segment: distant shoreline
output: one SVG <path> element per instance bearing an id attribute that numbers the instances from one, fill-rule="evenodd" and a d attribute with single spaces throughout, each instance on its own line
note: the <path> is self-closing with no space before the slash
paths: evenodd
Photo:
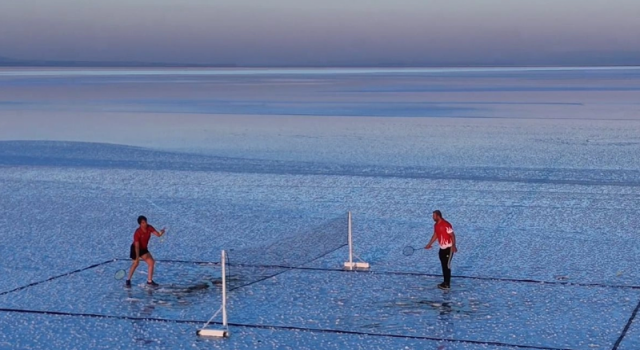
<path id="1" fill-rule="evenodd" d="M 0 61 L 0 68 L 239 68 L 234 65 L 206 65 L 184 64 L 152 64 L 154 63 L 146 64 L 130 64 L 106 63 L 102 64 L 96 63 L 69 64 L 63 63 L 17 63 L 9 63 Z"/>
<path id="2" fill-rule="evenodd" d="M 196 68 L 203 69 L 222 68 L 245 69 L 485 69 L 494 68 L 498 69 L 502 68 L 509 69 L 527 69 L 534 68 L 543 69 L 548 68 L 557 69 L 568 68 L 566 69 L 585 68 L 639 68 L 640 64 L 636 65 L 515 65 L 511 66 L 505 65 L 491 65 L 484 66 L 480 65 L 458 66 L 386 66 L 382 65 L 378 66 L 369 66 L 365 65 L 359 66 L 261 66 L 216 65 L 114 65 L 18 65 L 9 65 L 0 63 L 0 69 L 5 68 L 64 68 L 75 69 L 98 68 L 108 69 L 115 68 L 138 68 L 142 69 L 165 68 Z"/>
<path id="3" fill-rule="evenodd" d="M 640 70 L 640 65 L 580 66 L 425 66 L 421 67 L 395 66 L 279 66 L 203 66 L 178 65 L 102 66 L 98 65 L 92 66 L 4 66 L 0 64 L 0 77 L 60 76 L 232 76 L 245 75 L 270 76 L 274 75 L 291 76 L 348 75 L 431 75 L 435 76 L 469 74 L 514 74 L 525 73 L 532 74 L 558 72 L 592 72 L 605 71 L 616 72 L 633 71 Z"/>
<path id="4" fill-rule="evenodd" d="M 493 68 L 595 68 L 640 67 L 640 64 L 636 65 L 467 65 L 435 66 L 428 65 L 404 66 L 382 65 L 360 65 L 356 66 L 342 65 L 329 66 L 301 65 L 282 66 L 278 65 L 253 65 L 249 66 L 235 65 L 165 65 L 158 64 L 140 65 L 120 65 L 116 64 L 110 65 L 93 65 L 89 64 L 85 65 L 43 65 L 17 64 L 13 65 L 0 62 L 0 68 L 225 68 L 248 69 L 268 69 L 272 68 L 277 69 L 375 69 L 379 68 L 388 69 L 465 69 L 476 68 L 480 69 Z"/>
<path id="5" fill-rule="evenodd" d="M 100 62 L 78 61 L 41 61 L 13 59 L 0 56 L 0 69 L 5 68 L 75 68 L 79 69 L 94 68 L 110 69 L 115 68 L 138 68 L 142 69 L 165 68 L 198 68 L 203 69 L 222 68 L 245 69 L 487 69 L 492 68 L 501 69 L 525 69 L 536 68 L 541 69 L 550 68 L 554 69 L 563 68 L 618 68 L 622 67 L 631 68 L 640 67 L 640 62 L 636 64 L 619 64 L 581 65 L 577 64 L 541 65 L 489 64 L 456 64 L 452 65 L 440 64 L 420 65 L 398 64 L 368 64 L 360 65 L 338 64 L 314 65 L 243 65 L 231 63 L 209 64 L 179 63 L 144 62 Z"/>

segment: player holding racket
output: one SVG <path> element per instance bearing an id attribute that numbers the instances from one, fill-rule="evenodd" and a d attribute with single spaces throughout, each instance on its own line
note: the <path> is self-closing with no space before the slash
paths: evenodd
<path id="1" fill-rule="evenodd" d="M 139 227 L 135 232 L 133 242 L 130 248 L 130 257 L 133 261 L 132 265 L 129 272 L 128 277 L 125 283 L 127 287 L 131 287 L 131 279 L 135 271 L 139 264 L 140 259 L 144 260 L 148 266 L 148 274 L 147 283 L 150 287 L 159 285 L 153 281 L 154 266 L 155 262 L 151 254 L 148 250 L 148 243 L 152 233 L 158 237 L 161 237 L 164 233 L 164 229 L 160 230 L 160 232 L 156 231 L 154 227 L 148 224 L 146 216 L 139 216 L 137 220 Z"/>
<path id="2" fill-rule="evenodd" d="M 429 242 L 425 247 L 425 249 L 431 249 L 433 243 L 437 240 L 440 247 L 439 256 L 443 272 L 444 282 L 438 285 L 438 288 L 445 290 L 450 289 L 451 271 L 451 260 L 455 252 L 457 252 L 456 242 L 456 238 L 451 224 L 444 219 L 443 220 L 442 213 L 438 210 L 433 211 L 433 218 L 435 222 L 433 235 Z"/>

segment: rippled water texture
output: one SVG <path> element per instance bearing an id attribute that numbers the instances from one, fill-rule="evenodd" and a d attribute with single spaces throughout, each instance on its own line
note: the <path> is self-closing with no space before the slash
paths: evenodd
<path id="1" fill-rule="evenodd" d="M 640 348 L 640 329 L 636 316 L 640 300 L 638 231 L 640 196 L 640 69 L 627 68 L 593 69 L 538 69 L 282 70 L 0 70 L 0 348 L 289 349 L 595 349 L 634 350 Z M 158 261 L 155 278 L 162 286 L 151 290 L 144 285 L 146 265 L 142 263 L 129 290 L 113 274 L 129 266 L 128 249 L 139 214 L 145 214 L 153 226 L 170 228 L 166 240 L 151 239 L 150 250 Z M 431 211 L 440 209 L 456 230 L 459 252 L 454 256 L 452 289 L 446 293 L 435 287 L 441 280 L 437 249 L 402 255 L 404 246 L 424 247 L 432 233 Z M 220 307 L 220 249 L 230 251 L 228 307 L 231 337 L 223 340 L 201 339 L 194 334 Z M 370 271 L 345 272 L 340 269 L 349 256 L 345 245 L 347 212 L 352 211 L 355 254 L 372 265 Z M 322 231 L 323 240 L 309 240 L 309 236 Z"/>

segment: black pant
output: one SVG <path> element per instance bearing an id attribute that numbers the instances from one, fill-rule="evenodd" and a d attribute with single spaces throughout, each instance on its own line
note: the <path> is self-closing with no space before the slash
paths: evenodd
<path id="1" fill-rule="evenodd" d="M 448 286 L 450 285 L 451 275 L 451 261 L 453 254 L 451 247 L 443 249 L 439 249 L 439 258 L 441 263 L 444 280 L 444 284 Z"/>

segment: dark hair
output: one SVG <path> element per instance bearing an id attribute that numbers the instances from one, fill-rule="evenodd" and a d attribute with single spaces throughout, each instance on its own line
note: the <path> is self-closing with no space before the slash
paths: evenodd
<path id="1" fill-rule="evenodd" d="M 442 218 L 442 214 L 440 210 L 436 210 L 432 212 L 438 216 L 438 217 Z"/>
<path id="2" fill-rule="evenodd" d="M 141 224 L 142 220 L 143 221 L 147 222 L 147 218 L 146 217 L 141 215 L 141 217 L 140 215 L 137 219 L 138 224 Z"/>

